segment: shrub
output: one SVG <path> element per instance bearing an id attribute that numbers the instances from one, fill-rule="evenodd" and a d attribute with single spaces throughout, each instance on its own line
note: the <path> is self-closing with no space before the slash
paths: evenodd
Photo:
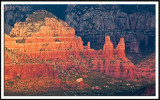
<path id="1" fill-rule="evenodd" d="M 55 38 L 55 42 L 60 42 L 60 40 L 56 39 Z"/>
<path id="2" fill-rule="evenodd" d="M 41 45 L 43 46 L 48 46 L 50 44 L 48 43 L 44 44 Z"/>
<path id="3" fill-rule="evenodd" d="M 14 34 L 15 35 L 11 34 L 10 37 L 16 37 L 16 35 Z"/>
<path id="4" fill-rule="evenodd" d="M 45 51 L 45 49 L 40 49 L 40 51 Z"/>
<path id="5" fill-rule="evenodd" d="M 14 85 L 14 81 L 9 81 L 8 84 L 12 86 Z"/>
<path id="6" fill-rule="evenodd" d="M 25 43 L 26 38 L 25 40 L 24 38 L 22 39 L 18 39 L 17 38 L 16 43 Z"/>

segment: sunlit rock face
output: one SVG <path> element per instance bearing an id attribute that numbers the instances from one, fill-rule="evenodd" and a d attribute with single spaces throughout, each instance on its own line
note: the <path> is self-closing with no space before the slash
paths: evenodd
<path id="1" fill-rule="evenodd" d="M 125 47 L 124 38 L 121 38 L 119 43 L 118 44 L 118 45 L 115 50 L 115 53 L 120 57 L 125 57 Z"/>
<path id="2" fill-rule="evenodd" d="M 113 43 L 111 41 L 109 36 L 106 36 L 105 39 L 105 43 L 103 49 L 103 56 L 109 58 L 109 57 L 113 57 Z"/>
<path id="3" fill-rule="evenodd" d="M 41 10 L 34 12 L 31 16 L 27 18 L 25 22 L 17 22 L 9 35 L 5 34 L 5 80 L 12 79 L 18 77 L 23 79 L 26 78 L 30 78 L 42 76 L 52 76 L 57 78 L 61 71 L 66 71 L 70 70 L 79 73 L 83 72 L 86 73 L 90 70 L 95 70 L 110 76 L 113 77 L 125 79 L 132 79 L 140 77 L 137 75 L 136 68 L 132 62 L 125 57 L 125 45 L 124 38 L 121 38 L 116 48 L 114 48 L 109 36 L 105 36 L 105 43 L 102 50 L 97 51 L 91 48 L 89 41 L 87 46 L 83 46 L 83 42 L 80 36 L 75 36 L 75 30 L 66 23 L 59 19 L 55 16 L 47 11 Z"/>
<path id="4" fill-rule="evenodd" d="M 119 42 L 120 38 L 124 38 L 126 56 L 135 64 L 136 64 L 135 59 L 136 61 L 137 56 L 141 59 L 147 55 L 145 54 L 150 54 L 154 52 L 155 52 L 155 9 L 154 5 L 124 5 L 70 5 L 62 5 L 57 7 L 62 9 L 56 9 L 58 8 L 54 6 L 51 6 L 55 9 L 50 9 L 50 11 L 60 18 L 64 20 L 68 23 L 68 25 L 72 27 L 76 30 L 76 35 L 81 37 L 85 46 L 90 40 L 90 45 L 92 49 L 98 50 L 103 49 L 103 47 L 105 43 L 105 36 L 110 36 L 112 42 L 114 47 L 115 48 Z M 16 22 L 20 22 L 25 21 L 26 18 L 30 16 L 33 12 L 39 9 L 47 9 L 48 6 L 36 5 L 5 5 L 4 9 L 5 25 L 4 29 L 5 33 L 9 34 L 14 26 Z M 43 21 L 38 24 L 34 25 L 34 23 L 30 30 L 26 26 L 25 29 L 21 29 L 21 31 L 26 30 L 37 32 L 38 31 L 37 29 L 42 23 L 43 25 Z M 24 36 L 30 35 L 30 33 L 25 33 Z M 58 10 L 62 11 L 59 14 Z M 31 29 L 35 26 L 37 28 Z M 135 54 L 135 57 L 131 56 Z M 64 8 L 61 6 L 65 6 Z"/>
<path id="5" fill-rule="evenodd" d="M 31 78 L 43 76 L 53 76 L 54 74 L 54 73 L 51 66 L 48 64 L 6 64 L 5 67 L 5 80 L 7 80 L 15 78 L 20 78 L 22 79 Z"/>
<path id="6" fill-rule="evenodd" d="M 19 22 L 15 24 L 13 29 L 12 30 L 10 34 L 10 36 L 15 37 L 43 37 L 43 36 L 47 37 L 47 36 L 51 37 L 62 36 L 66 36 L 71 37 L 69 36 L 74 36 L 75 32 L 76 31 L 72 28 L 68 26 L 68 24 L 59 19 L 55 16 L 49 12 L 44 10 L 39 10 L 35 12 L 27 18 L 25 22 Z"/>
<path id="7" fill-rule="evenodd" d="M 40 52 L 42 54 L 39 56 L 43 56 L 49 59 L 54 58 L 52 57 L 56 55 L 58 56 L 60 52 L 61 54 L 61 58 L 65 57 L 68 53 L 65 51 L 74 49 L 75 50 L 79 50 L 83 49 L 83 43 L 81 39 L 81 37 L 75 37 L 75 30 L 67 25 L 68 24 L 64 22 L 52 14 L 44 10 L 40 10 L 42 11 L 37 11 L 35 12 L 27 18 L 25 22 L 19 22 L 15 24 L 15 27 L 14 27 L 9 35 L 18 41 L 19 40 L 20 42 L 24 39 L 23 43 L 19 43 L 18 47 L 19 46 L 23 47 L 19 49 L 22 51 L 28 54 L 33 57 L 35 57 L 39 55 Z"/>

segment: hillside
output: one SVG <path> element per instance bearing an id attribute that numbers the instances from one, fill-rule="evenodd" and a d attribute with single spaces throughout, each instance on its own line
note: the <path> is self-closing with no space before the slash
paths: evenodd
<path id="1" fill-rule="evenodd" d="M 136 65 L 137 69 L 137 73 L 138 73 L 145 79 L 143 80 L 148 80 L 149 82 L 153 82 L 153 79 L 155 82 L 155 74 L 156 68 L 155 63 L 156 65 L 155 60 L 155 54 L 154 53 L 150 55 L 143 59 L 140 63 Z"/>
<path id="2" fill-rule="evenodd" d="M 75 30 L 71 27 L 65 22 L 59 19 L 48 11 L 40 10 L 36 11 L 23 22 L 17 22 L 9 35 L 5 34 L 5 83 L 5 91 L 6 95 L 20 95 L 37 95 L 40 93 L 45 93 L 52 92 L 51 88 L 52 89 L 59 92 L 63 94 L 67 90 L 68 95 L 74 95 L 69 91 L 76 91 L 90 89 L 85 91 L 88 93 L 92 90 L 103 90 L 102 88 L 106 88 L 111 87 L 112 94 L 104 93 L 107 90 L 101 91 L 100 95 L 127 95 L 127 92 L 131 91 L 134 92 L 128 95 L 133 95 L 139 88 L 144 85 L 142 75 L 140 75 L 140 67 L 135 66 L 126 56 L 125 49 L 125 45 L 124 38 L 120 38 L 119 43 L 114 47 L 112 42 L 110 36 L 105 36 L 105 42 L 102 50 L 96 50 L 92 49 L 89 41 L 85 47 L 81 38 L 81 37 L 75 35 Z M 119 91 L 123 90 L 126 92 L 117 94 L 116 94 L 115 86 L 120 86 Z M 129 83 L 124 86 L 125 82 L 133 82 L 133 86 Z M 95 91 L 92 93 L 87 95 L 98 95 L 97 93 L 94 94 Z M 114 78 L 117 84 L 113 84 Z M 129 90 L 126 86 L 130 86 Z M 38 81 L 36 83 L 34 79 Z M 142 85 L 136 85 L 140 83 Z M 37 88 L 36 85 L 40 85 Z M 46 79 L 45 83 L 43 81 Z M 24 83 L 27 81 L 29 83 Z M 30 87 L 32 89 L 30 92 Z M 55 86 L 55 90 L 53 89 Z M 113 85 L 107 85 L 111 84 Z M 133 90 L 136 89 L 136 91 Z"/>

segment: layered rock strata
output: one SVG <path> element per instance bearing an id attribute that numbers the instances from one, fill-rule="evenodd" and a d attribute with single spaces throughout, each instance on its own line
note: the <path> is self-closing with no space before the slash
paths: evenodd
<path id="1" fill-rule="evenodd" d="M 78 72 L 87 72 L 87 70 L 93 70 L 101 72 L 113 77 L 120 78 L 133 79 L 138 77 L 136 73 L 136 68 L 132 62 L 125 57 L 125 49 L 124 38 L 121 38 L 118 46 L 114 49 L 111 41 L 109 36 L 105 36 L 105 43 L 103 49 L 98 51 L 90 48 L 90 41 L 87 46 L 83 46 L 83 42 L 80 36 L 79 37 L 75 36 L 75 30 L 67 25 L 67 24 L 53 15 L 46 11 L 37 11 L 32 15 L 24 22 L 20 22 L 16 24 L 9 35 L 5 35 L 5 80 L 12 79 L 17 77 L 22 78 L 29 78 L 43 76 L 48 76 L 50 75 L 56 77 L 59 71 L 54 67 L 59 65 L 60 70 L 64 70 L 71 69 L 75 70 Z M 39 14 L 44 17 L 40 20 L 34 21 L 34 16 Z M 31 26 L 36 26 L 37 24 L 39 28 L 35 31 L 31 32 L 27 30 L 33 27 Z M 42 23 L 43 21 L 43 25 L 40 25 Z"/>

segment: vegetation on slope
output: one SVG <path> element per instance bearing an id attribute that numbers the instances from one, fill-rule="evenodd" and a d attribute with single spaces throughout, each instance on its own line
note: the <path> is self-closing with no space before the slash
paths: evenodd
<path id="1" fill-rule="evenodd" d="M 54 79 L 53 77 L 40 77 L 29 79 L 22 80 L 18 79 L 11 80 L 5 81 L 5 95 L 22 95 L 20 96 L 26 95 L 30 95 L 34 96 L 38 95 L 45 96 L 49 95 L 52 96 L 72 96 L 76 95 L 83 96 L 130 96 L 138 94 L 139 95 L 143 94 L 143 92 L 146 88 L 148 84 L 145 82 L 142 83 L 136 82 L 127 81 L 114 78 L 107 76 L 99 72 L 93 71 L 90 72 L 86 74 L 89 77 L 83 77 L 84 81 L 84 83 L 89 85 L 88 87 L 84 88 L 79 88 L 78 86 L 78 82 L 76 86 L 74 87 L 68 87 L 68 85 L 63 83 L 62 80 L 58 79 Z M 93 87 L 97 87 L 96 86 L 100 88 L 101 89 L 93 89 Z M 74 83 L 73 81 L 70 82 Z M 141 93 L 139 92 L 140 90 L 141 92 Z"/>

